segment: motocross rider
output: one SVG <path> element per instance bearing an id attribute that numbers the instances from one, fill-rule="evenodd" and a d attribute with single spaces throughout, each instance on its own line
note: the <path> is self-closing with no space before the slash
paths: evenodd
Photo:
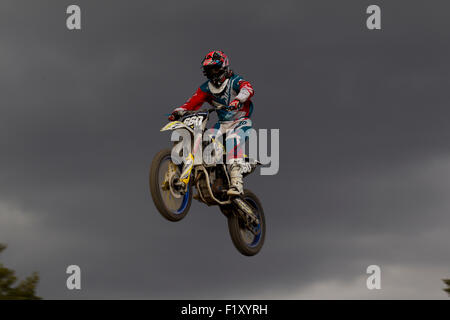
<path id="1" fill-rule="evenodd" d="M 231 184 L 227 194 L 231 196 L 236 196 L 243 193 L 243 181 L 242 168 L 244 146 L 247 136 L 246 131 L 252 127 L 252 122 L 250 118 L 253 108 L 253 104 L 250 98 L 255 94 L 251 84 L 240 76 L 234 73 L 229 67 L 229 59 L 222 51 L 216 50 L 208 53 L 204 58 L 202 62 L 203 73 L 208 80 L 200 86 L 191 98 L 183 105 L 175 109 L 169 117 L 169 120 L 172 121 L 180 117 L 188 110 L 197 110 L 206 102 L 214 106 L 224 105 L 228 107 L 217 111 L 219 121 L 215 124 L 214 129 L 218 130 L 219 134 L 226 134 L 226 139 L 227 161 L 229 165 Z"/>

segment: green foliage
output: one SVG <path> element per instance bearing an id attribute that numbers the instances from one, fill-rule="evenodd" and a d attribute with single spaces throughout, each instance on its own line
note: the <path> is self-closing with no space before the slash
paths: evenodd
<path id="1" fill-rule="evenodd" d="M 35 295 L 36 286 L 39 280 L 39 277 L 37 273 L 33 273 L 32 275 L 21 281 L 15 286 L 13 285 L 17 282 L 17 278 L 14 271 L 5 267 L 0 262 L 0 300 L 36 300 L 41 298 Z M 6 246 L 1 244 L 0 245 L 0 253 L 5 250 Z"/>
<path id="2" fill-rule="evenodd" d="M 447 288 L 442 289 L 450 295 L 450 279 L 443 279 L 443 281 L 447 286 Z"/>

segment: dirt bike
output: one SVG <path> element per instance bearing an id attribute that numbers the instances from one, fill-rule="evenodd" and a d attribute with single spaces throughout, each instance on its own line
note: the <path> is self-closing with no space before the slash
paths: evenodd
<path id="1" fill-rule="evenodd" d="M 249 190 L 245 189 L 242 195 L 231 197 L 227 195 L 230 184 L 230 177 L 226 163 L 226 153 L 223 145 L 211 136 L 214 149 L 213 156 L 216 160 L 222 157 L 222 161 L 213 162 L 203 160 L 195 162 L 191 152 L 185 157 L 185 161 L 178 164 L 171 158 L 172 149 L 164 149 L 157 153 L 153 159 L 150 169 L 149 179 L 151 195 L 156 207 L 162 216 L 170 221 L 176 222 L 184 218 L 188 212 L 193 198 L 209 206 L 217 205 L 228 220 L 228 228 L 233 243 L 239 252 L 247 256 L 253 256 L 261 250 L 264 242 L 266 229 L 264 212 L 260 201 L 256 195 Z M 172 121 L 163 127 L 160 131 L 179 130 L 187 130 L 191 138 L 191 150 L 195 151 L 199 147 L 205 148 L 208 143 L 200 139 L 194 140 L 195 132 L 194 128 L 205 134 L 207 123 L 211 113 L 227 107 L 221 106 L 204 110 L 187 112 L 176 121 Z M 244 156 L 243 171 L 244 177 L 254 171 L 259 162 Z M 196 187 L 197 194 L 193 196 L 193 187 Z M 175 142 L 175 147 L 183 142 Z"/>

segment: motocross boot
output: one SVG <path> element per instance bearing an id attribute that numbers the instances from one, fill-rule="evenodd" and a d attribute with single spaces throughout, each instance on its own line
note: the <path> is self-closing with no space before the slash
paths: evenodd
<path id="1" fill-rule="evenodd" d="M 241 165 L 237 162 L 233 162 L 230 166 L 230 174 L 231 184 L 229 190 L 227 191 L 227 195 L 232 196 L 238 196 L 242 194 L 243 194 L 243 177 Z"/>

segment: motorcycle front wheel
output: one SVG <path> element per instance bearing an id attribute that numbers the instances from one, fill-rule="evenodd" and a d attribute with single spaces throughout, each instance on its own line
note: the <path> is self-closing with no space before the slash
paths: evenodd
<path id="1" fill-rule="evenodd" d="M 264 243 L 266 230 L 265 219 L 263 208 L 257 196 L 249 190 L 244 190 L 243 199 L 246 203 L 252 207 L 259 221 L 259 225 L 257 227 L 258 233 L 256 234 L 252 233 L 246 226 L 244 221 L 238 212 L 235 212 L 235 210 L 223 211 L 228 217 L 228 222 L 229 232 L 233 243 L 237 250 L 244 255 L 248 256 L 252 256 L 258 253 L 261 249 Z"/>
<path id="2" fill-rule="evenodd" d="M 161 215 L 168 220 L 174 222 L 179 221 L 185 217 L 189 210 L 191 205 L 192 199 L 191 185 L 189 184 L 186 192 L 184 193 L 177 189 L 174 183 L 181 173 L 182 165 L 175 165 L 171 159 L 171 149 L 164 149 L 157 153 L 153 159 L 150 169 L 149 180 L 151 195 L 156 207 Z"/>

